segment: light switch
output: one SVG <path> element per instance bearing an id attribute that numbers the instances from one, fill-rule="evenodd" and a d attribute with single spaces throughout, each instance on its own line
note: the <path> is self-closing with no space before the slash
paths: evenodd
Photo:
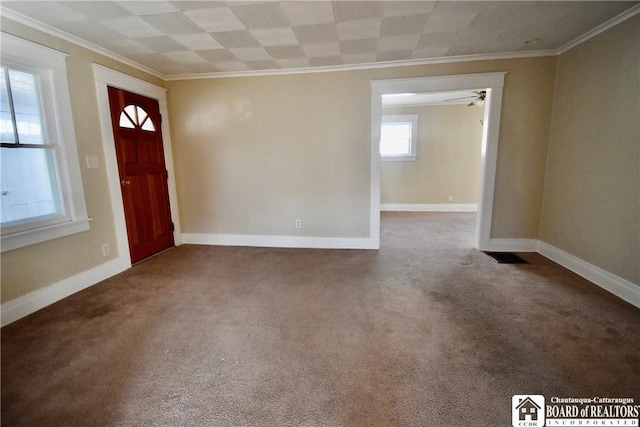
<path id="1" fill-rule="evenodd" d="M 91 169 L 92 168 L 97 168 L 99 167 L 98 160 L 97 156 L 86 156 L 86 158 L 87 168 Z"/>

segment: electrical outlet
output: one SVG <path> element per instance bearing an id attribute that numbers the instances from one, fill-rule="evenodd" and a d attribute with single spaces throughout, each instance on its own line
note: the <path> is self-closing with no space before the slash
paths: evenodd
<path id="1" fill-rule="evenodd" d="M 295 223 L 295 227 L 299 229 L 302 227 L 302 223 L 300 219 L 296 219 Z"/>
<path id="2" fill-rule="evenodd" d="M 110 254 L 110 247 L 108 243 L 104 243 L 106 244 L 103 244 L 101 248 L 102 248 L 102 253 L 104 258 Z"/>
<path id="3" fill-rule="evenodd" d="M 98 168 L 99 166 L 98 160 L 97 156 L 86 156 L 86 158 L 87 168 L 91 169 L 92 168 Z"/>
<path id="4" fill-rule="evenodd" d="M 449 195 L 448 197 L 448 201 L 451 202 L 453 201 L 453 196 Z"/>

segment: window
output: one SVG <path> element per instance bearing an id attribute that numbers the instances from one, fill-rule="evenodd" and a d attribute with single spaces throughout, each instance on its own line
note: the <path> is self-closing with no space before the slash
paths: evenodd
<path id="1" fill-rule="evenodd" d="M 380 147 L 381 158 L 385 161 L 407 161 L 416 160 L 417 133 L 418 115 L 390 115 L 382 117 Z"/>
<path id="2" fill-rule="evenodd" d="M 128 128 L 133 129 L 138 125 L 142 130 L 151 131 L 156 131 L 153 122 L 144 109 L 139 106 L 127 105 L 121 113 L 119 119 L 119 126 L 123 128 Z"/>
<path id="3" fill-rule="evenodd" d="M 50 49 L 6 34 L 2 34 L 2 53 L 0 61 L 0 196 L 2 252 L 89 229 L 76 148 L 66 73 L 65 54 Z"/>

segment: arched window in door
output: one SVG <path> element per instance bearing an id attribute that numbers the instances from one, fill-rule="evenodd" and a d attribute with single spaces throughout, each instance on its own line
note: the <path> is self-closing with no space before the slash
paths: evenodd
<path id="1" fill-rule="evenodd" d="M 152 120 L 144 109 L 136 105 L 127 105 L 121 113 L 119 120 L 119 127 L 124 128 L 134 129 L 139 126 L 142 130 L 149 131 L 155 131 L 155 127 Z"/>

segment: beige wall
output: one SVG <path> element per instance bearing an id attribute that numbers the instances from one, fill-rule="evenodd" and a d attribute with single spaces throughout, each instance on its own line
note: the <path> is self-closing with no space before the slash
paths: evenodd
<path id="1" fill-rule="evenodd" d="M 383 108 L 383 115 L 410 114 L 418 114 L 417 153 L 417 161 L 384 161 L 381 165 L 381 204 L 447 204 L 449 195 L 453 197 L 452 203 L 461 204 L 477 204 L 479 184 L 480 162 L 482 139 L 484 107 L 462 105 L 439 106 L 403 107 L 391 107 Z"/>
<path id="2" fill-rule="evenodd" d="M 559 56 L 553 117 L 540 236 L 541 240 L 632 282 L 640 285 L 640 21 L 639 15 Z"/>
<path id="3" fill-rule="evenodd" d="M 458 63 L 356 71 L 279 76 L 178 81 L 165 83 L 153 77 L 82 48 L 2 18 L 3 31 L 70 53 L 68 64 L 73 114 L 89 215 L 93 218 L 90 231 L 8 252 L 2 254 L 2 303 L 6 302 L 103 264 L 116 256 L 114 221 L 111 211 L 91 63 L 95 62 L 168 88 L 171 126 L 182 230 L 187 233 L 224 233 L 342 237 L 369 237 L 370 122 L 370 81 L 380 79 L 507 71 L 497 169 L 493 238 L 537 238 L 556 60 L 552 57 Z M 89 170 L 83 164 L 86 155 L 98 155 L 101 168 Z M 111 244 L 112 256 L 103 258 L 100 247 L 104 243 Z M 294 229 L 295 218 L 303 219 L 303 229 Z"/>
<path id="4" fill-rule="evenodd" d="M 3 32 L 18 36 L 69 54 L 67 65 L 73 116 L 88 214 L 92 219 L 89 231 L 2 253 L 1 258 L 1 302 L 6 302 L 100 265 L 114 258 L 117 254 L 114 223 L 106 176 L 103 145 L 97 108 L 96 93 L 91 63 L 95 62 L 118 70 L 158 85 L 164 85 L 163 81 L 65 41 L 57 39 L 4 18 L 1 22 Z M 98 156 L 100 169 L 87 169 L 85 159 L 88 154 Z M 102 256 L 101 244 L 110 243 L 111 253 L 107 258 Z"/>
<path id="5" fill-rule="evenodd" d="M 443 64 L 356 71 L 279 76 L 169 81 L 169 101 L 182 230 L 186 233 L 228 233 L 270 235 L 298 235 L 332 237 L 369 237 L 370 140 L 370 81 L 380 79 L 506 71 L 501 130 L 499 145 L 493 230 L 493 238 L 537 238 L 556 61 L 553 57 Z M 296 218 L 303 219 L 303 228 L 297 231 L 293 225 Z"/>

